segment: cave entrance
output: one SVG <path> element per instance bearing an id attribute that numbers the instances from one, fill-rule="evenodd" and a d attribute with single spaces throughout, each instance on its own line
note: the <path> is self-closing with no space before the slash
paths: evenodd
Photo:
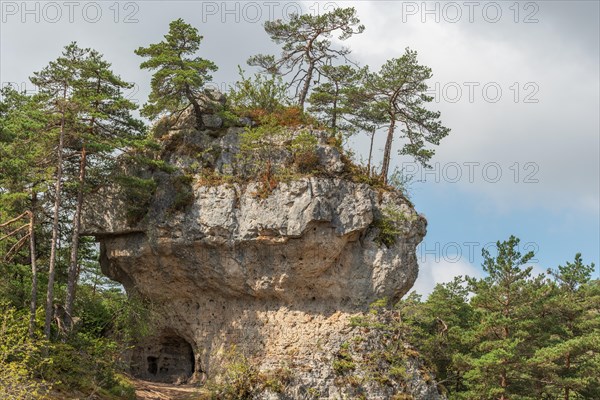
<path id="1" fill-rule="evenodd" d="M 194 353 L 191 345 L 183 338 L 171 332 L 167 332 L 159 336 L 153 337 L 144 341 L 144 343 L 135 348 L 132 355 L 131 371 L 133 375 L 139 378 L 151 381 L 169 383 L 183 383 L 188 381 L 192 376 L 195 370 L 195 362 Z"/>

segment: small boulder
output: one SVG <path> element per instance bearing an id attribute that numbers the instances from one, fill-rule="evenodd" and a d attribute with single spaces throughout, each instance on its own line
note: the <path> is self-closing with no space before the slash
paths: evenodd
<path id="1" fill-rule="evenodd" d="M 222 118 L 216 115 L 212 114 L 207 114 L 202 116 L 202 119 L 204 124 L 206 128 L 213 129 L 218 129 L 222 127 L 223 123 L 223 122 Z"/>

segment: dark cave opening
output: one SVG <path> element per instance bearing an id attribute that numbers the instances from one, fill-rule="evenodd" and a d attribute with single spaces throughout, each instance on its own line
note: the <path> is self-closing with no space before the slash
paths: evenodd
<path id="1" fill-rule="evenodd" d="M 161 335 L 152 337 L 147 339 L 133 350 L 131 362 L 131 371 L 133 375 L 139 378 L 151 381 L 169 383 L 183 383 L 188 381 L 194 373 L 195 369 L 195 358 L 193 348 L 186 340 L 172 332 L 166 332 Z"/>
<path id="2" fill-rule="evenodd" d="M 148 373 L 152 375 L 156 375 L 158 370 L 158 361 L 157 357 L 149 356 L 148 358 L 147 356 Z"/>

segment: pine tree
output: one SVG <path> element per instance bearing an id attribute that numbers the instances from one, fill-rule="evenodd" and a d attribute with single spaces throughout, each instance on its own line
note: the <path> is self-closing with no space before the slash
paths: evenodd
<path id="1" fill-rule="evenodd" d="M 535 313 L 545 298 L 544 294 L 545 286 L 542 278 L 531 279 L 531 267 L 524 267 L 534 255 L 531 251 L 523 256 L 518 250 L 520 240 L 512 236 L 506 241 L 496 243 L 497 257 L 492 257 L 486 248 L 481 252 L 484 258 L 483 269 L 489 275 L 482 279 L 468 279 L 470 287 L 474 294 L 472 304 L 481 322 L 475 328 L 473 335 L 473 344 L 475 351 L 462 360 L 469 365 L 470 369 L 464 376 L 467 382 L 468 394 L 471 398 L 486 398 L 502 400 L 531 398 L 532 380 L 529 372 L 525 366 L 528 358 L 532 356 L 537 346 L 533 328 L 539 323 Z"/>
<path id="2" fill-rule="evenodd" d="M 87 169 L 91 168 L 96 178 L 102 175 L 102 169 L 111 171 L 111 160 L 115 150 L 124 150 L 136 138 L 142 136 L 144 130 L 142 122 L 132 117 L 131 112 L 136 108 L 135 104 L 123 96 L 123 91 L 131 88 L 134 84 L 127 83 L 111 71 L 110 64 L 95 50 L 85 49 L 86 54 L 79 66 L 79 78 L 74 84 L 73 99 L 78 105 L 79 112 L 77 116 L 78 129 L 75 133 L 75 150 L 78 154 L 79 162 L 75 206 L 72 223 L 72 234 L 65 307 L 68 329 L 71 325 L 79 267 L 78 262 L 81 219 L 85 193 L 88 185 Z M 95 186 L 103 184 L 96 179 Z"/>
<path id="3" fill-rule="evenodd" d="M 147 103 L 142 109 L 142 114 L 149 118 L 154 119 L 165 113 L 178 116 L 191 106 L 194 112 L 197 130 L 204 127 L 202 117 L 203 111 L 199 99 L 205 84 L 211 79 L 210 72 L 218 70 L 213 62 L 196 56 L 203 37 L 199 35 L 197 29 L 186 23 L 181 18 L 171 22 L 164 41 L 145 47 L 141 47 L 134 51 L 137 55 L 148 59 L 139 66 L 143 69 L 155 70 L 151 83 L 151 92 Z"/>
<path id="4" fill-rule="evenodd" d="M 339 33 L 338 40 L 345 40 L 356 34 L 362 33 L 364 29 L 356 15 L 356 10 L 352 8 L 338 8 L 333 11 L 320 15 L 302 14 L 304 15 L 292 14 L 288 23 L 280 20 L 266 22 L 264 26 L 266 32 L 276 44 L 282 45 L 282 55 L 277 59 L 272 55 L 265 55 L 261 54 L 251 57 L 248 61 L 249 65 L 258 67 L 271 74 L 278 74 L 291 77 L 290 86 L 294 87 L 299 106 L 303 110 L 310 88 L 314 81 L 319 81 L 324 72 L 323 67 L 332 64 L 333 60 L 340 57 L 346 60 L 350 52 L 348 48 L 335 49 L 332 45 L 330 38 L 335 34 Z"/>
<path id="5" fill-rule="evenodd" d="M 594 270 L 594 264 L 586 265 L 582 262 L 581 254 L 577 253 L 574 259 L 575 260 L 548 272 L 555 278 L 553 297 L 548 303 L 548 311 L 545 317 L 546 322 L 543 326 L 546 334 L 541 346 L 529 362 L 530 368 L 536 372 L 538 380 L 545 382 L 539 395 L 568 400 L 575 399 L 600 398 L 600 381 L 597 374 L 600 369 L 600 321 L 600 281 L 591 281 L 591 275 Z"/>
<path id="6" fill-rule="evenodd" d="M 50 339 L 54 304 L 54 287 L 56 272 L 57 249 L 59 237 L 59 218 L 62 205 L 63 173 L 63 163 L 65 140 L 68 132 L 72 132 L 75 128 L 73 118 L 78 112 L 76 103 L 72 97 L 75 83 L 79 77 L 79 66 L 85 54 L 85 50 L 79 48 L 74 42 L 66 46 L 61 56 L 39 72 L 35 73 L 31 79 L 32 83 L 38 87 L 40 92 L 46 99 L 47 112 L 55 119 L 55 124 L 50 126 L 51 131 L 57 133 L 56 162 L 55 174 L 53 216 L 48 277 L 44 331 L 46 338 Z"/>
<path id="7" fill-rule="evenodd" d="M 322 66 L 322 73 L 327 79 L 327 81 L 316 86 L 310 96 L 309 100 L 310 106 L 307 111 L 320 115 L 320 120 L 330 127 L 336 135 L 340 130 L 350 133 L 353 126 L 347 122 L 350 114 L 354 111 L 348 99 L 348 93 L 359 84 L 366 69 L 359 70 L 349 65 L 342 65 L 340 66 Z"/>
<path id="8" fill-rule="evenodd" d="M 468 299 L 469 292 L 462 277 L 457 277 L 451 282 L 444 284 L 438 284 L 428 298 L 424 305 L 425 313 L 428 317 L 427 332 L 423 345 L 422 350 L 432 362 L 438 384 L 443 385 L 456 393 L 464 390 L 463 374 L 467 371 L 464 365 L 456 361 L 457 355 L 466 353 L 471 348 L 471 338 L 470 333 L 476 324 L 475 313 Z"/>
<path id="9" fill-rule="evenodd" d="M 424 108 L 424 104 L 432 101 L 433 97 L 426 95 L 428 87 L 426 81 L 432 77 L 431 69 L 418 63 L 416 51 L 406 49 L 405 54 L 400 57 L 389 60 L 382 66 L 379 72 L 369 74 L 365 88 L 366 101 L 371 104 L 371 108 L 385 114 L 388 125 L 388 131 L 384 151 L 381 175 L 383 181 L 387 182 L 391 158 L 392 145 L 397 125 L 402 124 L 402 135 L 407 141 L 400 150 L 400 154 L 409 155 L 425 166 L 434 154 L 434 150 L 425 148 L 426 142 L 436 145 L 451 132 L 449 128 L 443 126 L 439 120 L 440 113 L 431 111 Z"/>
<path id="10" fill-rule="evenodd" d="M 5 88 L 2 94 L 3 100 L 0 105 L 0 214 L 21 214 L 10 221 L 4 221 L 0 225 L 11 226 L 22 220 L 27 220 L 27 232 L 7 252 L 4 257 L 10 257 L 18 252 L 20 246 L 28 239 L 29 243 L 29 262 L 31 269 L 30 317 L 29 334 L 33 337 L 35 325 L 35 316 L 37 308 L 38 284 L 37 252 L 36 232 L 40 210 L 38 194 L 47 190 L 50 148 L 47 138 L 44 134 L 48 121 L 39 96 L 33 97 Z"/>
<path id="11" fill-rule="evenodd" d="M 361 77 L 360 82 L 355 86 L 349 86 L 344 92 L 343 102 L 344 108 L 348 113 L 347 118 L 351 127 L 348 131 L 352 134 L 358 131 L 365 132 L 370 138 L 370 143 L 368 157 L 367 172 L 369 176 L 376 174 L 375 169 L 372 164 L 373 154 L 373 149 L 376 132 L 380 129 L 385 127 L 388 120 L 385 110 L 375 101 L 373 96 L 366 91 L 367 78 L 371 75 L 367 66 L 360 73 Z"/>

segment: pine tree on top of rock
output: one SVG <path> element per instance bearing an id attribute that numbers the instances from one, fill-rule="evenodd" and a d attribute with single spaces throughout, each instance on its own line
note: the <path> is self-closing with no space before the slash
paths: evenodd
<path id="1" fill-rule="evenodd" d="M 345 60 L 351 51 L 347 48 L 337 49 L 333 47 L 330 39 L 336 34 L 338 40 L 345 40 L 356 34 L 362 33 L 364 28 L 357 16 L 355 8 L 338 8 L 330 12 L 315 16 L 308 14 L 292 14 L 288 22 L 280 20 L 266 22 L 264 28 L 274 43 L 281 45 L 282 51 L 280 58 L 271 55 L 259 54 L 249 58 L 248 65 L 260 67 L 264 72 L 292 77 L 289 85 L 295 89 L 298 105 L 303 111 L 311 86 L 318 81 L 323 73 L 323 67 L 332 64 L 335 59 L 341 58 Z"/>
<path id="2" fill-rule="evenodd" d="M 171 22 L 169 31 L 161 42 L 138 48 L 134 53 L 148 59 L 140 64 L 141 68 L 156 71 L 151 80 L 151 91 L 148 101 L 142 109 L 142 114 L 151 119 L 164 115 L 174 115 L 178 117 L 191 106 L 195 116 L 197 129 L 202 129 L 204 125 L 202 119 L 203 110 L 199 101 L 199 97 L 206 82 L 212 79 L 210 73 L 218 69 L 214 62 L 196 56 L 203 37 L 199 35 L 197 29 L 186 23 L 181 18 Z"/>

